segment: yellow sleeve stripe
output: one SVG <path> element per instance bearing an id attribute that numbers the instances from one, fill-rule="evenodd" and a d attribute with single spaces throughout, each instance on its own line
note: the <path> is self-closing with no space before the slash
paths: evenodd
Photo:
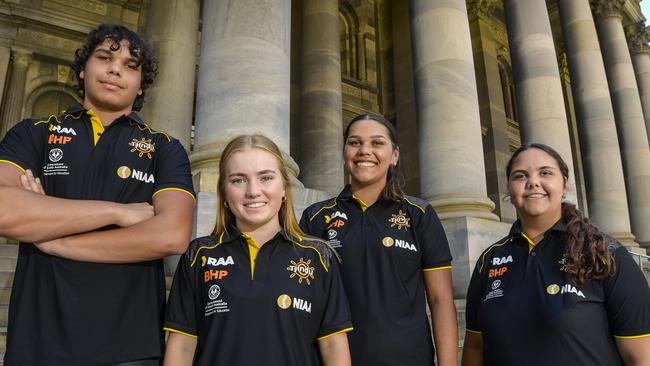
<path id="1" fill-rule="evenodd" d="M 331 205 L 325 206 L 324 206 L 320 209 L 312 216 L 310 217 L 309 221 L 312 221 L 322 210 L 331 208 L 335 206 L 336 204 L 336 197 Z"/>
<path id="2" fill-rule="evenodd" d="M 446 269 L 452 269 L 452 266 L 450 265 L 446 266 L 438 267 L 428 268 L 422 269 L 423 272 L 427 272 L 432 271 Z"/>
<path id="3" fill-rule="evenodd" d="M 479 272 L 481 272 L 485 263 L 485 256 L 494 248 L 500 246 L 502 246 L 510 242 L 513 238 L 511 237 L 501 243 L 497 243 L 492 245 L 486 250 L 482 256 L 480 268 L 479 266 Z"/>
<path id="4" fill-rule="evenodd" d="M 196 201 L 196 197 L 190 191 L 183 189 L 179 188 L 175 188 L 171 187 L 173 188 L 166 188 L 160 189 L 154 192 L 152 196 L 152 199 L 159 193 L 166 191 L 171 191 L 173 190 L 183 192 L 191 196 L 194 201 Z"/>
<path id="5" fill-rule="evenodd" d="M 212 249 L 216 247 L 222 243 L 223 236 L 225 232 L 222 232 L 219 239 L 217 243 L 211 246 L 202 246 L 198 248 L 195 255 L 193 260 L 190 265 L 190 267 L 193 267 L 196 262 L 197 259 L 201 250 L 204 249 Z"/>
<path id="6" fill-rule="evenodd" d="M 474 334 L 480 334 L 478 335 L 482 334 L 482 332 L 469 329 L 470 328 L 466 328 L 466 332 L 468 332 Z"/>
<path id="7" fill-rule="evenodd" d="M 6 163 L 11 165 L 14 166 L 19 169 L 23 172 L 27 171 L 19 165 L 11 161 L 7 160 L 0 160 L 0 163 Z"/>
<path id="8" fill-rule="evenodd" d="M 312 246 L 309 246 L 303 245 L 297 242 L 293 241 L 293 243 L 303 248 L 307 248 L 312 249 L 318 254 L 319 258 L 320 261 L 322 265 L 326 272 L 330 272 L 329 271 L 322 258 L 322 256 L 318 249 Z"/>
<path id="9" fill-rule="evenodd" d="M 634 339 L 641 338 L 650 337 L 650 333 L 646 334 L 631 336 L 620 336 L 614 335 L 615 338 L 620 339 Z"/>
<path id="10" fill-rule="evenodd" d="M 422 207 L 410 201 L 408 198 L 404 197 L 404 200 L 413 206 L 417 207 L 419 209 L 424 213 L 425 213 L 425 209 Z"/>
<path id="11" fill-rule="evenodd" d="M 197 339 L 198 339 L 198 336 L 196 335 L 191 334 L 177 330 L 172 328 L 166 327 L 164 327 L 163 330 L 180 334 L 191 337 Z"/>
<path id="12" fill-rule="evenodd" d="M 350 327 L 327 335 L 317 338 L 318 341 L 328 338 L 337 334 L 348 332 L 353 330 L 353 327 Z"/>

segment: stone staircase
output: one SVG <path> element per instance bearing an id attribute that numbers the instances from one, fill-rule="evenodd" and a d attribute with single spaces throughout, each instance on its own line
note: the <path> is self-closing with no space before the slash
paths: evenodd
<path id="1" fill-rule="evenodd" d="M 14 275 L 18 250 L 18 245 L 14 244 L 0 244 L 0 366 L 3 364 L 4 355 L 6 347 L 7 326 L 8 316 L 8 306 Z"/>

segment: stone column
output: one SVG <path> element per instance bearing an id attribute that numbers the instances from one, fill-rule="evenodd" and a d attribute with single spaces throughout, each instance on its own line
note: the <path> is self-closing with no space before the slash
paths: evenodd
<path id="1" fill-rule="evenodd" d="M 501 0 L 471 0 L 467 2 L 468 6 L 470 29 L 472 40 L 477 83 L 478 98 L 481 124 L 484 129 L 483 144 L 483 151 L 485 164 L 488 196 L 496 205 L 495 212 L 503 222 L 514 222 L 517 217 L 516 212 L 512 204 L 503 199 L 508 195 L 508 180 L 505 174 L 505 169 L 511 154 L 509 146 L 507 117 L 498 58 L 501 50 L 492 24 L 495 10 Z"/>
<path id="2" fill-rule="evenodd" d="M 639 22 L 633 27 L 633 31 L 629 34 L 628 39 L 629 47 L 632 55 L 632 59 L 638 85 L 647 134 L 650 141 L 650 49 L 648 46 L 648 41 L 650 38 L 650 27 L 646 27 L 644 22 Z"/>
<path id="3" fill-rule="evenodd" d="M 561 82 L 547 7 L 545 0 L 504 0 L 504 6 L 508 31 L 509 46 L 512 60 L 513 76 L 516 88 L 519 125 L 523 144 L 537 142 L 546 144 L 558 151 L 570 168 L 568 201 L 577 202 L 570 140 Z"/>
<path id="4" fill-rule="evenodd" d="M 146 33 L 159 60 L 159 74 L 153 86 L 147 91 L 146 100 L 142 113 L 144 120 L 155 129 L 163 131 L 178 139 L 189 151 L 192 119 L 194 108 L 194 94 L 198 37 L 198 29 L 200 0 L 170 0 L 155 3 L 155 6 L 151 6 L 147 21 Z"/>
<path id="5" fill-rule="evenodd" d="M 10 77 L 7 90 L 7 94 L 2 106 L 3 109 L 0 130 L 0 139 L 4 136 L 9 129 L 17 122 L 28 116 L 22 116 L 22 112 L 25 94 L 26 76 L 28 68 L 32 60 L 32 56 L 29 52 L 17 49 L 11 49 L 11 68 Z"/>
<path id="6" fill-rule="evenodd" d="M 650 216 L 650 151 L 640 99 L 631 59 L 623 28 L 621 12 L 626 0 L 591 0 L 594 13 L 605 65 L 616 122 L 626 182 L 626 186 L 632 230 L 636 237 L 638 243 L 645 247 L 650 247 L 650 226 L 647 221 Z"/>
<path id="7" fill-rule="evenodd" d="M 603 230 L 629 246 L 637 246 L 631 233 L 624 177 L 613 109 L 603 61 L 595 25 L 588 0 L 558 1 L 566 48 L 573 93 L 573 98 L 576 110 L 587 189 L 587 196 L 590 218 Z"/>
<path id="8" fill-rule="evenodd" d="M 418 140 L 420 160 L 421 194 L 437 211 L 443 222 L 454 255 L 454 294 L 459 299 L 465 295 L 473 261 L 494 237 L 487 238 L 483 233 L 493 230 L 484 226 L 499 219 L 492 212 L 494 204 L 487 196 L 475 73 L 467 13 L 465 0 L 432 1 L 424 0 L 410 0 L 411 31 L 413 40 L 413 60 L 418 128 Z"/>
<path id="9" fill-rule="evenodd" d="M 340 50 L 340 30 L 337 0 L 306 0 L 301 3 L 303 7 L 302 24 L 302 57 L 301 61 L 302 73 L 301 104 L 301 179 L 306 186 L 337 195 L 343 186 L 343 167 L 342 160 L 343 138 Z"/>

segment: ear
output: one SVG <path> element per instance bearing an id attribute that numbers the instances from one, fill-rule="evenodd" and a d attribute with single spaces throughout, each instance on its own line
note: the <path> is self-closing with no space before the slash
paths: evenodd
<path id="1" fill-rule="evenodd" d="M 142 95 L 142 91 L 143 93 L 142 89 L 139 89 L 137 95 Z"/>
<path id="2" fill-rule="evenodd" d="M 391 165 L 396 166 L 399 160 L 400 151 L 398 146 L 397 148 L 393 149 L 391 159 Z"/>
<path id="3" fill-rule="evenodd" d="M 82 79 L 84 79 L 84 70 L 81 70 L 79 74 L 79 78 Z"/>

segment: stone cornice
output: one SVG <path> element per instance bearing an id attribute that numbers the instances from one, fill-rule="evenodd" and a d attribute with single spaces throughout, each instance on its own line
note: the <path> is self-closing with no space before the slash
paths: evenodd
<path id="1" fill-rule="evenodd" d="M 622 12 L 627 0 L 589 0 L 595 20 L 599 20 L 607 17 L 614 16 L 622 17 Z"/>

